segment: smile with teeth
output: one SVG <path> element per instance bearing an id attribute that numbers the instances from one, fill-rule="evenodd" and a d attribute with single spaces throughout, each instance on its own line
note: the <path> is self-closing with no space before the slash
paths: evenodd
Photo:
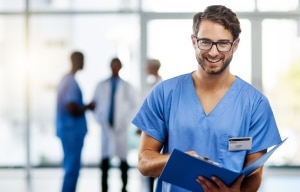
<path id="1" fill-rule="evenodd" d="M 212 63 L 216 63 L 220 61 L 221 59 L 216 60 L 215 58 L 215 60 L 209 59 L 207 59 L 208 61 Z"/>

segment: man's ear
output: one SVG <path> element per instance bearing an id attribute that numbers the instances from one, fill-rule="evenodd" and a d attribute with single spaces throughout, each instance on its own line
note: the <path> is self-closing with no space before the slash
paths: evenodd
<path id="1" fill-rule="evenodd" d="M 234 41 L 233 47 L 233 51 L 234 53 L 237 49 L 240 41 L 240 38 L 238 38 Z"/>
<path id="2" fill-rule="evenodd" d="M 191 34 L 191 38 L 193 47 L 196 48 L 198 47 L 196 47 L 197 45 L 197 41 L 195 35 Z"/>

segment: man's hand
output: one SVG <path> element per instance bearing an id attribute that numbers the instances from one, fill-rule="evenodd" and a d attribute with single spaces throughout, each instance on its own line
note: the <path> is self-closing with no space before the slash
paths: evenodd
<path id="1" fill-rule="evenodd" d="M 242 175 L 230 186 L 226 186 L 221 180 L 216 177 L 214 177 L 210 178 L 215 182 L 212 182 L 204 177 L 203 176 L 199 176 L 196 181 L 200 184 L 201 184 L 202 188 L 203 188 L 204 192 L 240 192 L 241 185 L 244 178 L 244 175 Z"/>

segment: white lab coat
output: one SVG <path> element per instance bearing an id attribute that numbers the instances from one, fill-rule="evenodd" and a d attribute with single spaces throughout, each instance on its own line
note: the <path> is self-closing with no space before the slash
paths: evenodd
<path id="1" fill-rule="evenodd" d="M 123 160 L 126 160 L 128 151 L 128 129 L 134 114 L 136 111 L 136 94 L 134 89 L 132 85 L 125 81 L 120 78 L 115 95 L 114 123 L 114 128 L 110 127 L 108 120 L 108 116 L 110 104 L 111 96 L 111 83 L 109 78 L 103 81 L 98 83 L 94 94 L 93 101 L 95 101 L 96 105 L 94 112 L 95 119 L 99 124 L 101 128 L 101 152 L 102 158 L 110 158 L 116 156 Z"/>

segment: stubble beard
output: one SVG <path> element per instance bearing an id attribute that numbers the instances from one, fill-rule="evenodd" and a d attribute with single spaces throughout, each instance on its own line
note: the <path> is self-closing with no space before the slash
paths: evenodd
<path id="1" fill-rule="evenodd" d="M 222 68 L 216 71 L 212 70 L 207 70 L 207 69 L 204 63 L 204 59 L 199 58 L 201 57 L 196 56 L 198 63 L 201 67 L 203 71 L 204 71 L 208 74 L 211 75 L 216 75 L 220 74 L 227 69 L 227 68 L 231 62 L 231 61 L 233 57 L 232 54 L 230 57 L 225 60 L 224 65 L 221 67 Z"/>

